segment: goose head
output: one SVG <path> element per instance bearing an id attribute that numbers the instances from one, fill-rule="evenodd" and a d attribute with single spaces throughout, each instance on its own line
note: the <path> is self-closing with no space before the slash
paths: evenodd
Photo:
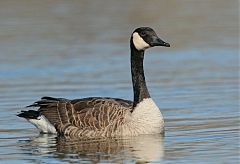
<path id="1" fill-rule="evenodd" d="M 131 40 L 132 44 L 136 50 L 141 51 L 143 51 L 148 48 L 156 46 L 161 46 L 170 47 L 170 44 L 165 42 L 161 39 L 160 39 L 152 28 L 148 27 L 141 27 L 136 29 L 135 29 L 133 33 L 132 32 Z"/>

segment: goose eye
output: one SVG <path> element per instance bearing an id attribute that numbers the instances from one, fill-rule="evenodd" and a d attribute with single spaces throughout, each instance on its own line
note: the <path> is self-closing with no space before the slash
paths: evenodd
<path id="1" fill-rule="evenodd" d="M 141 33 L 141 36 L 145 36 L 146 34 L 145 30 L 144 32 L 143 30 Z"/>

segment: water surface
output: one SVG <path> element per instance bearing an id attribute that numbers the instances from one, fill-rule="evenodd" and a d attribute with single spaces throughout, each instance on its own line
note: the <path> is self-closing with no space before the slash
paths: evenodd
<path id="1" fill-rule="evenodd" d="M 234 0 L 190 1 L 186 0 L 161 2 L 154 0 L 149 2 L 143 1 L 114 1 L 106 0 L 99 2 L 81 1 L 48 1 L 12 0 L 14 1 L 0 1 L 0 146 L 0 163 L 110 163 L 129 163 L 144 162 L 167 163 L 239 163 L 239 73 L 238 2 Z M 17 113 L 26 106 L 44 96 L 75 98 L 94 96 L 104 96 L 117 97 L 131 100 L 133 96 L 132 91 L 129 58 L 129 37 L 133 29 L 139 26 L 150 26 L 154 28 L 161 38 L 171 44 L 171 48 L 156 48 L 146 51 L 145 70 L 147 82 L 151 95 L 161 110 L 165 119 L 166 132 L 164 137 L 160 135 L 147 135 L 131 138 L 83 141 L 79 140 L 70 140 L 52 135 L 39 135 L 35 128 L 23 119 L 16 117 Z"/>

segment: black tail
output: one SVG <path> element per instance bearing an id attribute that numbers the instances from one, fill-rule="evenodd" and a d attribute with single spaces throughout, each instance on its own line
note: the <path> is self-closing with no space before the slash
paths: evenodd
<path id="1" fill-rule="evenodd" d="M 36 119 L 40 116 L 40 112 L 39 111 L 29 110 L 27 111 L 21 111 L 21 113 L 16 116 L 21 117 L 28 119 Z"/>

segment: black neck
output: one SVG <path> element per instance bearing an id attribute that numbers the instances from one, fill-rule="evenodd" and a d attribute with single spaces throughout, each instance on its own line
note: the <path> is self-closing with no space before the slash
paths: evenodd
<path id="1" fill-rule="evenodd" d="M 144 50 L 138 50 L 134 47 L 132 39 L 131 40 L 130 44 L 131 52 L 131 67 L 132 79 L 134 96 L 133 108 L 145 98 L 150 98 L 150 95 L 147 88 L 145 80 L 143 65 L 144 55 Z"/>

